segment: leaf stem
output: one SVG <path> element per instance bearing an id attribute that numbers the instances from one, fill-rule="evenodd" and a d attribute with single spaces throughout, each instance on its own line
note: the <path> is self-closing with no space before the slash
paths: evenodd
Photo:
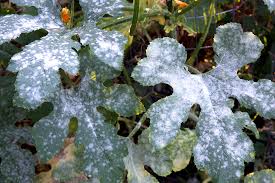
<path id="1" fill-rule="evenodd" d="M 135 31 L 138 20 L 139 14 L 139 0 L 134 0 L 134 10 L 133 14 L 132 23 L 130 30 L 130 34 L 132 37 Z"/>
<path id="2" fill-rule="evenodd" d="M 147 113 L 145 112 L 135 127 L 128 136 L 127 138 L 129 139 L 133 137 L 141 127 L 146 119 L 147 117 Z"/>
<path id="3" fill-rule="evenodd" d="M 127 84 L 132 86 L 131 78 L 130 77 L 126 68 L 125 67 L 124 65 L 123 67 L 123 74 L 126 80 Z"/>
<path id="4" fill-rule="evenodd" d="M 203 32 L 204 32 L 201 38 L 200 39 L 198 44 L 196 48 L 193 52 L 190 57 L 187 61 L 186 63 L 191 66 L 194 65 L 195 59 L 196 59 L 199 52 L 202 46 L 205 41 L 209 31 L 213 18 L 215 12 L 214 11 L 215 0 L 212 0 L 210 6 L 210 15 L 207 25 L 204 30 Z"/>

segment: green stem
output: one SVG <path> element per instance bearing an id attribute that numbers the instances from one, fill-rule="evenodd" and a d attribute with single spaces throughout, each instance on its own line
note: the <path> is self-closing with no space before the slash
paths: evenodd
<path id="1" fill-rule="evenodd" d="M 146 119 L 147 117 L 147 113 L 144 113 L 143 115 L 135 127 L 128 136 L 127 138 L 129 139 L 133 137 L 141 127 Z"/>
<path id="2" fill-rule="evenodd" d="M 71 9 L 70 14 L 71 12 L 71 19 L 70 26 L 70 30 L 73 26 L 74 20 L 74 15 L 75 17 L 74 12 L 74 0 L 72 0 Z"/>
<path id="3" fill-rule="evenodd" d="M 139 14 L 139 0 L 134 0 L 134 11 L 132 20 L 132 24 L 130 30 L 130 35 L 134 36 L 133 35 L 133 34 L 135 31 L 138 20 Z"/>
<path id="4" fill-rule="evenodd" d="M 126 80 L 127 84 L 132 86 L 131 78 L 130 77 L 128 73 L 128 72 L 124 66 L 123 68 L 123 74 Z"/>
<path id="5" fill-rule="evenodd" d="M 204 32 L 201 38 L 200 39 L 198 44 L 196 48 L 193 52 L 190 57 L 187 61 L 186 63 L 191 66 L 194 65 L 195 59 L 196 59 L 199 52 L 202 46 L 206 39 L 212 22 L 215 11 L 214 13 L 214 0 L 212 0 L 211 4 L 210 5 L 210 17 L 208 21 L 207 25 L 204 30 L 203 32 Z"/>

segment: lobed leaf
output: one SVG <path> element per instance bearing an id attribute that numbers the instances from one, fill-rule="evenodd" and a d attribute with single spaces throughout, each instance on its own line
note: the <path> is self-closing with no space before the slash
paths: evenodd
<path id="1" fill-rule="evenodd" d="M 62 146 L 63 141 L 68 132 L 68 122 L 73 117 L 78 117 L 78 129 L 76 139 L 76 144 L 81 144 L 85 147 L 84 158 L 84 167 L 86 174 L 103 182 L 121 182 L 123 175 L 124 165 L 122 159 L 125 155 L 126 151 L 126 146 L 122 138 L 117 135 L 113 126 L 107 122 L 102 114 L 97 111 L 97 107 L 107 105 L 106 100 L 111 101 L 109 108 L 117 113 L 121 113 L 126 105 L 128 105 L 130 109 L 122 114 L 127 115 L 130 113 L 134 114 L 140 105 L 136 106 L 138 99 L 134 97 L 133 90 L 131 89 L 127 89 L 126 86 L 118 86 L 120 89 L 120 100 L 116 100 L 118 96 L 110 97 L 110 90 L 115 90 L 112 92 L 116 92 L 116 87 L 113 89 L 108 89 L 98 82 L 92 81 L 86 76 L 79 89 L 73 90 L 62 90 L 51 100 L 54 105 L 54 110 L 50 115 L 36 123 L 33 129 L 33 134 L 41 159 L 45 161 L 50 159 Z"/>
<path id="2" fill-rule="evenodd" d="M 130 4 L 125 0 L 103 0 L 99 1 L 95 0 L 92 0 L 92 2 L 88 0 L 79 0 L 80 4 L 83 8 L 86 14 L 86 18 L 90 19 L 91 20 L 96 20 L 102 16 L 106 14 L 108 14 L 114 16 L 121 14 L 121 8 L 122 8 Z"/>
<path id="3" fill-rule="evenodd" d="M 13 56 L 9 65 L 7 69 L 11 71 L 15 72 L 19 71 L 16 82 L 17 94 L 14 99 L 17 105 L 18 106 L 28 108 L 36 108 L 44 102 L 48 100 L 51 95 L 57 90 L 60 82 L 59 72 L 59 68 L 63 68 L 68 72 L 72 74 L 77 74 L 79 65 L 77 53 L 71 48 L 79 49 L 79 45 L 65 35 L 60 35 L 60 34 L 51 32 L 45 37 L 26 46 L 23 51 Z"/>
<path id="4" fill-rule="evenodd" d="M 38 16 L 22 15 L 9 15 L 0 17 L 0 44 L 16 38 L 22 33 L 27 33 L 39 29 L 44 29 L 48 32 L 47 36 L 26 46 L 22 51 L 11 58 L 11 63 L 7 69 L 18 73 L 16 84 L 17 93 L 15 97 L 15 101 L 16 105 L 26 108 L 35 108 L 47 100 L 59 89 L 60 81 L 58 71 L 59 67 L 72 75 L 78 73 L 78 67 L 79 63 L 77 54 L 72 48 L 79 50 L 80 44 L 70 38 L 77 33 L 81 38 L 80 42 L 91 47 L 93 58 L 98 63 L 95 68 L 101 67 L 105 70 L 118 73 L 122 70 L 123 50 L 126 39 L 120 34 L 116 32 L 109 32 L 98 29 L 95 24 L 96 19 L 86 19 L 83 26 L 70 31 L 62 24 L 58 13 L 58 9 L 55 2 L 43 0 L 35 1 L 29 0 L 19 1 L 15 0 L 12 2 L 27 6 L 36 6 L 39 12 Z M 110 7 L 117 5 L 115 1 L 111 3 L 106 1 L 104 7 L 102 3 L 95 2 L 88 5 L 82 2 L 83 8 L 88 7 L 92 5 L 94 13 L 115 10 L 115 7 Z M 102 72 L 103 78 L 109 78 L 115 75 Z M 88 67 L 84 72 L 89 71 Z"/>
<path id="5" fill-rule="evenodd" d="M 123 53 L 124 47 L 127 42 L 127 39 L 121 34 L 117 32 L 113 31 L 108 31 L 100 30 L 100 29 L 96 27 L 95 22 L 91 23 L 88 23 L 79 28 L 75 30 L 74 29 L 74 34 L 78 34 L 80 38 L 83 45 L 89 45 L 92 53 L 92 59 L 99 63 L 99 65 L 107 65 L 104 67 L 108 67 L 115 70 L 116 71 L 120 71 L 122 70 L 123 62 Z M 90 66 L 88 67 L 93 67 L 94 63 L 88 63 L 86 64 Z M 98 72 L 102 71 L 100 70 L 94 70 Z"/>
<path id="6" fill-rule="evenodd" d="M 128 156 L 124 158 L 124 162 L 127 170 L 128 170 L 128 180 L 132 183 L 153 182 L 157 182 L 155 178 L 148 173 L 144 168 L 144 165 L 150 166 L 154 172 L 161 176 L 165 176 L 169 175 L 172 171 L 176 172 L 182 170 L 188 165 L 192 155 L 192 150 L 196 142 L 196 136 L 195 132 L 187 129 L 186 130 L 179 132 L 176 138 L 169 144 L 164 148 L 160 150 L 155 151 L 149 141 L 148 137 L 150 132 L 147 130 L 143 131 L 143 132 L 139 139 L 139 144 L 135 145 L 131 143 L 128 144 Z"/>
<path id="7" fill-rule="evenodd" d="M 233 113 L 229 105 L 230 97 L 236 98 L 241 104 L 258 112 L 265 118 L 274 118 L 275 110 L 275 94 L 274 92 L 275 84 L 267 80 L 262 80 L 255 82 L 242 80 L 237 76 L 237 71 L 241 66 L 255 61 L 260 55 L 263 45 L 258 38 L 251 33 L 244 33 L 240 25 L 235 23 L 230 23 L 217 28 L 217 33 L 214 39 L 214 49 L 216 53 L 215 60 L 217 64 L 216 68 L 205 74 L 193 75 L 189 73 L 185 66 L 186 52 L 183 46 L 178 44 L 176 40 L 169 38 L 157 39 L 151 42 L 147 49 L 147 58 L 142 59 L 132 73 L 132 77 L 142 84 L 148 86 L 163 83 L 169 84 L 173 89 L 172 95 L 158 101 L 151 106 L 148 111 L 148 116 L 150 119 L 150 141 L 155 149 L 161 149 L 165 147 L 176 137 L 180 130 L 181 123 L 186 121 L 190 108 L 193 104 L 199 104 L 201 108 L 201 114 L 196 129 L 199 137 L 198 142 L 194 149 L 195 162 L 198 168 L 205 170 L 219 182 L 237 182 L 239 178 L 243 173 L 244 162 L 253 160 L 253 145 L 249 138 L 243 133 L 242 128 L 248 128 L 258 135 L 255 125 L 251 120 L 248 115 L 241 113 Z"/>

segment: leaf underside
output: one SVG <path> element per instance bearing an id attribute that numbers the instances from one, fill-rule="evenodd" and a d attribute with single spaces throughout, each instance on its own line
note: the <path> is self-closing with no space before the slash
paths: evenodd
<path id="1" fill-rule="evenodd" d="M 151 106 L 148 111 L 148 116 L 150 119 L 150 141 L 156 150 L 166 147 L 176 136 L 179 132 L 181 123 L 187 120 L 191 106 L 195 104 L 199 104 L 201 108 L 201 112 L 197 126 L 198 142 L 194 149 L 195 162 L 198 168 L 206 170 L 215 179 L 219 182 L 237 182 L 240 177 L 243 173 L 244 161 L 249 161 L 253 160 L 253 145 L 250 139 L 242 130 L 244 128 L 250 129 L 258 136 L 257 130 L 247 113 L 233 112 L 228 104 L 231 97 L 235 98 L 244 106 L 255 110 L 262 116 L 266 118 L 275 118 L 275 84 L 268 80 L 260 80 L 256 82 L 241 80 L 237 74 L 237 70 L 244 65 L 255 61 L 260 55 L 263 45 L 258 38 L 251 33 L 244 33 L 240 25 L 235 23 L 231 23 L 218 27 L 214 40 L 214 50 L 216 53 L 215 60 L 217 64 L 216 68 L 207 73 L 196 75 L 190 74 L 186 68 L 185 63 L 187 55 L 184 47 L 175 40 L 170 38 L 157 39 L 151 42 L 147 49 L 147 58 L 142 59 L 132 73 L 132 77 L 145 86 L 151 86 L 160 83 L 165 83 L 170 85 L 173 89 L 172 95 L 158 101 Z"/>

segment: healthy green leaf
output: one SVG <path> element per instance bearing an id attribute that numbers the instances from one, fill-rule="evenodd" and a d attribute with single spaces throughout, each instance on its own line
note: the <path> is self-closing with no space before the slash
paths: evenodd
<path id="1" fill-rule="evenodd" d="M 244 180 L 245 183 L 274 183 L 275 181 L 275 171 L 274 171 L 270 169 L 267 169 L 263 170 L 256 172 L 251 173 L 246 176 Z"/>
<path id="2" fill-rule="evenodd" d="M 241 113 L 233 113 L 228 105 L 229 97 L 234 97 L 243 105 L 259 112 L 262 117 L 269 118 L 275 118 L 275 85 L 271 81 L 263 80 L 256 82 L 241 80 L 237 74 L 237 70 L 244 65 L 255 61 L 260 55 L 263 45 L 258 38 L 251 33 L 244 33 L 240 25 L 235 23 L 231 23 L 218 27 L 214 40 L 214 49 L 216 53 L 215 60 L 218 66 L 211 71 L 205 74 L 193 75 L 189 73 L 184 64 L 186 59 L 186 52 L 183 46 L 177 43 L 177 41 L 169 38 L 156 39 L 151 43 L 147 49 L 147 58 L 142 59 L 132 73 L 132 77 L 142 84 L 148 86 L 160 83 L 166 83 L 173 87 L 173 94 L 154 103 L 148 110 L 148 116 L 150 119 L 150 141 L 157 150 L 165 147 L 175 138 L 179 131 L 181 123 L 187 120 L 190 108 L 194 104 L 199 104 L 202 110 L 196 129 L 199 137 L 198 142 L 194 149 L 195 162 L 198 168 L 207 170 L 209 174 L 220 182 L 236 182 L 243 173 L 244 164 L 243 161 L 251 161 L 253 158 L 253 148 L 252 143 L 248 137 L 241 131 L 244 127 L 256 132 L 255 124 L 250 120 L 249 116 Z"/>
<path id="3" fill-rule="evenodd" d="M 195 132 L 187 129 L 183 131 L 180 131 L 175 139 L 163 149 L 155 151 L 150 143 L 148 138 L 150 131 L 145 129 L 139 139 L 139 144 L 135 145 L 131 143 L 128 144 L 128 156 L 124 158 L 124 162 L 128 171 L 128 180 L 132 183 L 153 182 L 157 182 L 155 178 L 150 175 L 144 168 L 144 165 L 150 166 L 154 172 L 161 176 L 167 176 L 173 171 L 175 172 L 184 169 L 188 165 L 192 155 L 192 150 L 196 142 L 196 137 Z"/>
<path id="4" fill-rule="evenodd" d="M 54 110 L 50 115 L 36 123 L 33 129 L 33 133 L 38 151 L 42 160 L 46 161 L 47 160 L 59 151 L 68 132 L 68 123 L 72 117 L 78 117 L 78 129 L 76 137 L 76 143 L 81 144 L 85 146 L 84 159 L 85 172 L 90 176 L 104 182 L 121 182 L 123 175 L 124 165 L 122 159 L 125 155 L 126 147 L 125 142 L 116 133 L 116 131 L 112 125 L 106 121 L 103 115 L 97 111 L 97 106 L 107 106 L 112 110 L 125 116 L 132 114 L 133 115 L 141 104 L 134 95 L 133 90 L 128 88 L 124 85 L 111 88 L 106 88 L 101 84 L 91 80 L 86 76 L 81 83 L 81 85 L 78 89 L 72 90 L 62 90 L 53 97 L 52 102 L 54 106 Z M 120 92 L 120 96 L 118 96 L 117 90 Z M 127 105 L 129 109 L 125 110 Z M 114 96 L 110 96 L 113 92 Z"/>

